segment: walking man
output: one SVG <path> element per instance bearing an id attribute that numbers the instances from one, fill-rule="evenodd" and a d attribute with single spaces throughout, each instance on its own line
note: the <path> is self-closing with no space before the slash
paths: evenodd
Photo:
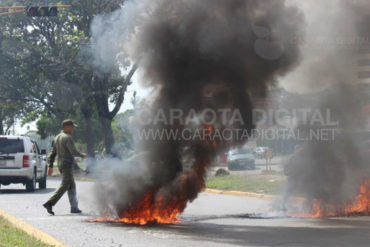
<path id="1" fill-rule="evenodd" d="M 60 186 L 51 198 L 43 205 L 46 209 L 49 214 L 54 215 L 52 208 L 59 200 L 63 196 L 66 191 L 68 191 L 68 195 L 71 207 L 71 213 L 81 213 L 82 211 L 78 208 L 78 204 L 76 190 L 76 186 L 73 175 L 73 166 L 74 156 L 85 158 L 87 155 L 79 152 L 76 148 L 73 140 L 72 135 L 75 126 L 73 121 L 68 119 L 62 122 L 62 132 L 54 138 L 53 144 L 52 151 L 49 157 L 49 166 L 48 175 L 51 176 L 53 172 L 53 167 L 56 155 L 58 155 L 58 160 L 57 164 L 61 175 L 62 180 Z"/>

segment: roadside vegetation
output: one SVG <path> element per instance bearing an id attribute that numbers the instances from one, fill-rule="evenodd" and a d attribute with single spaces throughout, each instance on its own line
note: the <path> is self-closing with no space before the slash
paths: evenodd
<path id="1" fill-rule="evenodd" d="M 281 173 L 267 173 L 263 172 L 260 174 L 235 174 L 223 176 L 213 176 L 208 178 L 206 182 L 207 188 L 214 189 L 226 190 L 231 191 L 238 191 L 258 193 L 267 194 L 276 194 L 280 191 L 286 180 L 286 177 Z"/>
<path id="2" fill-rule="evenodd" d="M 21 230 L 18 229 L 11 225 L 8 221 L 1 217 L 0 218 L 0 247 L 46 247 L 51 246 L 46 244 L 45 244 L 38 240 L 30 236 L 26 233 Z"/>

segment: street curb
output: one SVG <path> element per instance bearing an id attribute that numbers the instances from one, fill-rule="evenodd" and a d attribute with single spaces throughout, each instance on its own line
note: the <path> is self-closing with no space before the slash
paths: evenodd
<path id="1" fill-rule="evenodd" d="M 204 192 L 206 193 L 217 194 L 228 195 L 241 196 L 258 198 L 269 199 L 273 199 L 277 198 L 277 196 L 271 195 L 261 194 L 249 192 L 235 191 L 228 191 L 213 189 L 205 189 Z"/>
<path id="2" fill-rule="evenodd" d="M 0 216 L 1 216 L 7 220 L 10 224 L 19 229 L 25 232 L 31 236 L 44 243 L 52 246 L 59 247 L 68 247 L 68 246 L 49 235 L 48 234 L 41 231 L 29 224 L 7 213 L 1 209 L 0 210 Z"/>
<path id="3" fill-rule="evenodd" d="M 251 197 L 263 199 L 276 199 L 281 197 L 282 196 L 270 195 L 262 194 L 250 192 L 232 191 L 228 191 L 213 189 L 206 189 L 202 192 L 214 194 L 229 195 L 238 196 Z M 300 197 L 291 197 L 290 199 L 294 200 L 295 201 L 304 201 L 307 199 Z"/>

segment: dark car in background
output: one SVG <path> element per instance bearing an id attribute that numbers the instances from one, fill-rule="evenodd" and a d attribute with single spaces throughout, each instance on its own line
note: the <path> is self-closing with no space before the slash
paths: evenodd
<path id="1" fill-rule="evenodd" d="M 228 169 L 231 170 L 238 170 L 255 169 L 255 161 L 254 156 L 252 150 L 248 147 L 243 147 L 241 148 L 236 148 L 229 151 L 227 157 L 227 161 Z"/>

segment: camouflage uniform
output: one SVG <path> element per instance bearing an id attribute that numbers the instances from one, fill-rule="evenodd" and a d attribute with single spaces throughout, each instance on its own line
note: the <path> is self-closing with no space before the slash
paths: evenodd
<path id="1" fill-rule="evenodd" d="M 85 156 L 77 150 L 74 143 L 72 136 L 62 131 L 58 136 L 56 136 L 53 142 L 53 148 L 51 153 L 49 157 L 49 167 L 53 167 L 56 155 L 58 155 L 58 163 L 57 163 L 60 173 L 62 177 L 62 181 L 60 186 L 51 198 L 45 203 L 54 206 L 64 194 L 67 190 L 70 203 L 72 209 L 78 209 L 78 204 L 76 192 L 76 186 L 73 175 L 73 166 L 74 156 L 83 157 Z"/>

